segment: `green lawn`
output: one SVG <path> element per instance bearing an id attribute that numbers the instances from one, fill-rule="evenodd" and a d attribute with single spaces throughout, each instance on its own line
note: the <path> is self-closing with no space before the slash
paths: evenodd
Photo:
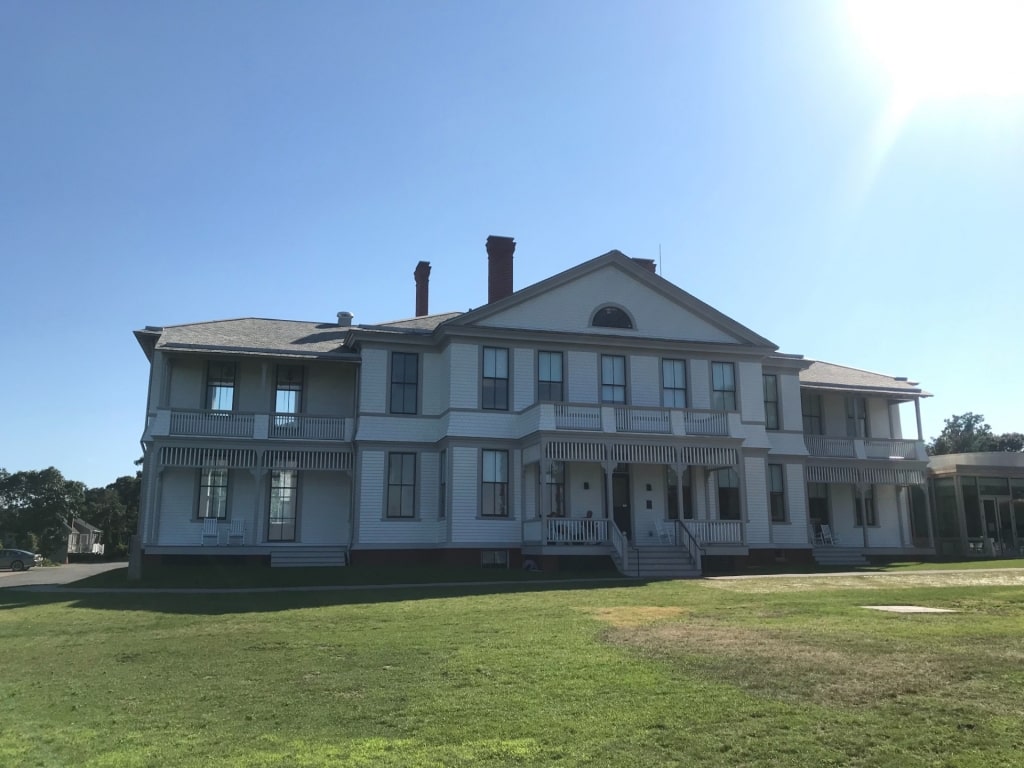
<path id="1" fill-rule="evenodd" d="M 1001 573 L 917 573 L 818 578 L 788 577 L 637 584 L 528 584 L 356 591 L 200 595 L 116 594 L 48 594 L 0 590 L 0 765 L 23 766 L 553 766 L 1017 766 L 1024 751 L 1024 572 L 1007 570 Z M 911 604 L 956 609 L 952 614 L 902 615 L 866 610 L 862 605 Z"/>

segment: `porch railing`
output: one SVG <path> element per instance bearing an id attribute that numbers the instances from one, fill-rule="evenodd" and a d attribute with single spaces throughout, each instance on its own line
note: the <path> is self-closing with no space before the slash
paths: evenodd
<path id="1" fill-rule="evenodd" d="M 719 436 L 725 436 L 729 435 L 728 424 L 728 413 L 723 411 L 701 410 L 690 409 L 682 411 L 685 434 L 690 435 Z"/>
<path id="2" fill-rule="evenodd" d="M 315 416 L 300 414 L 272 414 L 270 420 L 269 437 L 276 438 L 310 440 L 323 440 L 340 441 L 345 440 L 345 419 L 338 417 Z"/>
<path id="3" fill-rule="evenodd" d="M 607 540 L 608 521 L 604 519 L 578 518 L 546 518 L 546 542 L 554 544 L 600 544 Z"/>
<path id="4" fill-rule="evenodd" d="M 170 434 L 186 436 L 245 437 L 253 437 L 255 418 L 253 413 L 237 413 L 229 411 L 173 410 L 170 415 Z"/>
<path id="5" fill-rule="evenodd" d="M 615 407 L 615 413 L 616 431 L 621 432 L 648 433 L 667 434 L 671 433 L 670 411 L 663 409 L 650 409 L 627 407 Z"/>
<path id="6" fill-rule="evenodd" d="M 805 440 L 808 451 L 812 456 L 835 458 L 856 458 L 855 439 L 843 437 L 829 437 L 817 435 L 806 435 Z"/>
<path id="7" fill-rule="evenodd" d="M 744 544 L 743 521 L 733 520 L 684 520 L 682 525 L 700 545 L 715 544 Z"/>
<path id="8" fill-rule="evenodd" d="M 864 442 L 866 458 L 897 459 L 913 459 L 917 458 L 918 441 L 897 439 L 866 439 Z"/>
<path id="9" fill-rule="evenodd" d="M 554 409 L 556 429 L 570 429 L 575 430 L 602 431 L 601 409 L 597 406 L 583 406 L 560 404 L 555 404 Z"/>

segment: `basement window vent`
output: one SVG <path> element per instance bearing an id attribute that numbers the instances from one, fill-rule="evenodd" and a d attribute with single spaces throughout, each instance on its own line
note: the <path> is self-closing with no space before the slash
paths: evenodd
<path id="1" fill-rule="evenodd" d="M 481 566 L 484 568 L 508 568 L 508 550 L 481 550 Z"/>

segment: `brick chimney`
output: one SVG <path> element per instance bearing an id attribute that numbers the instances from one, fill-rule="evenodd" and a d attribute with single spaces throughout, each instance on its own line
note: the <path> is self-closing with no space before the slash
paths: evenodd
<path id="1" fill-rule="evenodd" d="M 486 246 L 489 263 L 488 290 L 488 303 L 492 303 L 513 294 L 513 256 L 516 245 L 513 237 L 493 236 L 487 237 Z"/>
<path id="2" fill-rule="evenodd" d="M 431 269 L 429 261 L 421 261 L 417 264 L 414 274 L 416 285 L 416 304 L 415 313 L 416 317 L 421 317 L 429 314 L 429 277 Z"/>
<path id="3" fill-rule="evenodd" d="M 633 257 L 632 260 L 642 267 L 655 274 L 657 273 L 657 266 L 655 260 L 651 259 Z"/>

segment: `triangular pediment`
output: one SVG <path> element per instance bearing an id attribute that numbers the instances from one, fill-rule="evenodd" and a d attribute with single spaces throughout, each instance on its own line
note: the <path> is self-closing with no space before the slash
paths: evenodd
<path id="1" fill-rule="evenodd" d="M 445 325 L 582 334 L 628 336 L 684 342 L 749 346 L 776 349 L 774 344 L 619 252 L 612 251 L 459 317 Z M 628 318 L 632 328 L 602 326 L 594 322 L 596 313 L 611 307 L 610 317 Z"/>

